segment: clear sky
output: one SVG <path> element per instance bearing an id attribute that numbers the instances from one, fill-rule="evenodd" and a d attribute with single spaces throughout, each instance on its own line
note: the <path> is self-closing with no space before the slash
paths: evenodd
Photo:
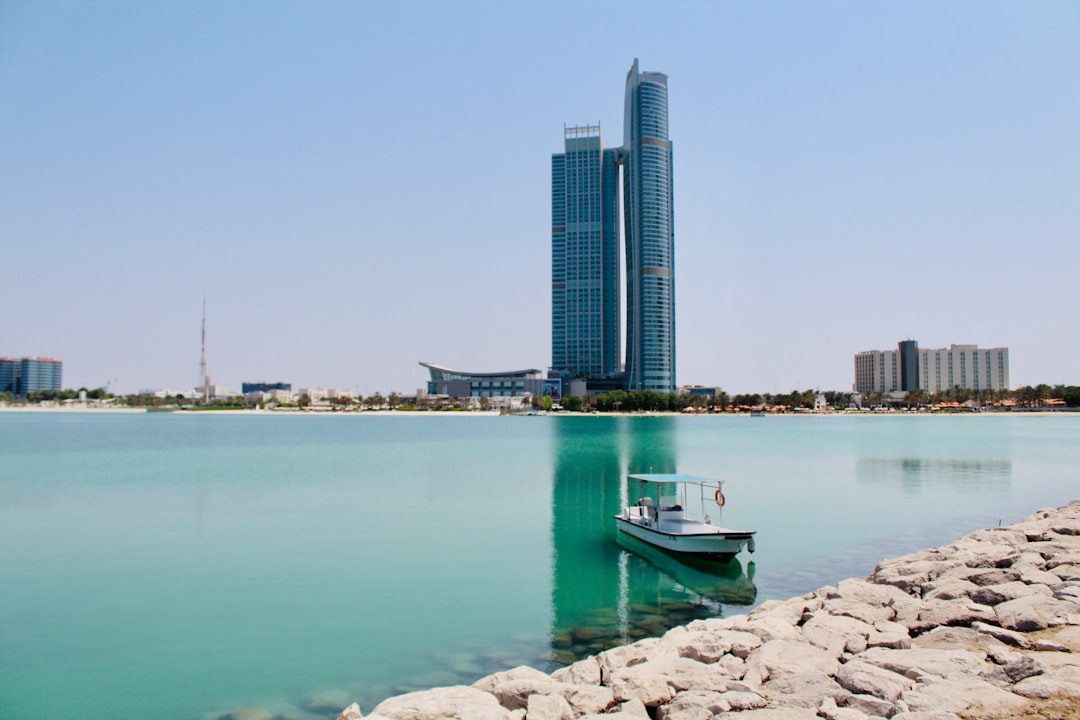
<path id="1" fill-rule="evenodd" d="M 0 0 L 0 354 L 56 356 L 64 361 L 64 386 L 188 389 L 197 383 L 202 297 L 208 302 L 208 365 L 214 380 L 238 391 L 241 380 L 289 381 L 294 385 L 411 392 L 427 381 L 420 359 L 478 372 L 550 365 L 550 155 L 562 150 L 562 124 L 602 123 L 608 145 L 621 144 L 624 77 L 636 56 L 643 69 L 668 73 L 674 155 L 678 382 L 723 386 L 728 392 L 851 389 L 854 352 L 890 348 L 909 336 L 928 348 L 960 343 L 1009 347 L 1013 384 L 1080 383 L 1080 1 L 540 3 L 462 2 L 225 2 Z"/>

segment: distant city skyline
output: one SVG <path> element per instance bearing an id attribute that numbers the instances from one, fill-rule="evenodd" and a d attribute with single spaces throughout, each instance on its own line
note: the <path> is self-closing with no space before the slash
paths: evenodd
<path id="1" fill-rule="evenodd" d="M 670 135 L 680 145 L 672 176 L 677 254 L 677 383 L 724 387 L 729 393 L 851 388 L 853 354 L 915 336 L 925 348 L 964 343 L 1010 348 L 1010 384 L 1076 384 L 1080 337 L 1066 329 L 1078 324 L 1080 244 L 1080 52 L 1080 5 L 1068 0 L 877 3 L 671 3 L 646 22 L 617 3 L 520 5 L 405 3 L 134 3 L 118 0 L 11 0 L 0 5 L 0 242 L 4 249 L 0 340 L 7 355 L 62 357 L 66 387 L 191 390 L 198 382 L 202 300 L 207 300 L 207 373 L 230 390 L 257 379 L 385 393 L 425 387 L 424 358 L 479 371 L 548 366 L 551 356 L 550 193 L 553 128 L 620 117 L 626 99 L 617 82 L 634 56 L 670 77 Z M 550 52 L 572 13 L 575 27 L 603 28 L 568 54 Z"/>

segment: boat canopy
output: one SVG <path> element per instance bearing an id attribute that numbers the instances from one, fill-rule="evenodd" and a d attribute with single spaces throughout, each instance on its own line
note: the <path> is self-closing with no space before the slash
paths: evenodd
<path id="1" fill-rule="evenodd" d="M 677 473 L 667 474 L 660 474 L 650 473 L 648 474 L 633 474 L 628 476 L 629 479 L 649 483 L 677 483 L 700 484 L 711 484 L 709 485 L 723 484 L 724 481 L 716 479 Z"/>

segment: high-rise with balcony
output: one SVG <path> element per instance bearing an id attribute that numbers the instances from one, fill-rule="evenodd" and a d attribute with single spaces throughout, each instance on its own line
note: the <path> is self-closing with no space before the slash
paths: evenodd
<path id="1" fill-rule="evenodd" d="M 585 379 L 590 390 L 620 388 L 670 393 L 675 391 L 674 254 L 672 202 L 672 152 L 668 129 L 667 75 L 639 70 L 637 59 L 628 73 L 625 92 L 623 147 L 604 149 L 598 125 L 564 127 L 565 151 L 552 157 L 552 370 L 565 379 Z M 625 351 L 621 338 L 619 231 L 619 167 L 621 172 L 625 274 Z"/>

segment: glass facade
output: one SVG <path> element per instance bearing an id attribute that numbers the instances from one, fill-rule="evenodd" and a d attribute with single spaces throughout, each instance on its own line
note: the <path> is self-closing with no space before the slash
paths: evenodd
<path id="1" fill-rule="evenodd" d="M 552 368 L 567 377 L 607 377 L 619 372 L 621 347 L 619 301 L 618 150 L 604 148 L 599 125 L 564 127 L 565 152 L 552 156 Z"/>
<path id="2" fill-rule="evenodd" d="M 625 369 L 627 390 L 651 390 L 667 393 L 675 392 L 675 326 L 672 149 L 668 133 L 667 76 L 661 73 L 639 71 L 636 59 L 627 76 L 625 99 L 623 170 L 627 283 L 627 339 Z"/>
<path id="3" fill-rule="evenodd" d="M 0 391 L 10 392 L 14 395 L 21 396 L 37 390 L 62 390 L 62 361 L 50 358 L 25 357 L 16 359 L 8 358 L 0 358 Z"/>
<path id="4" fill-rule="evenodd" d="M 604 149 L 599 125 L 564 128 L 565 152 L 552 156 L 552 369 L 563 377 L 588 379 L 590 389 L 615 383 L 629 390 L 675 391 L 675 333 L 674 262 L 671 143 L 668 134 L 667 76 L 661 73 L 639 72 L 636 59 L 626 79 L 624 145 L 616 149 Z M 623 363 L 620 308 L 619 234 L 619 165 L 622 169 L 623 232 L 625 244 L 626 345 Z"/>

